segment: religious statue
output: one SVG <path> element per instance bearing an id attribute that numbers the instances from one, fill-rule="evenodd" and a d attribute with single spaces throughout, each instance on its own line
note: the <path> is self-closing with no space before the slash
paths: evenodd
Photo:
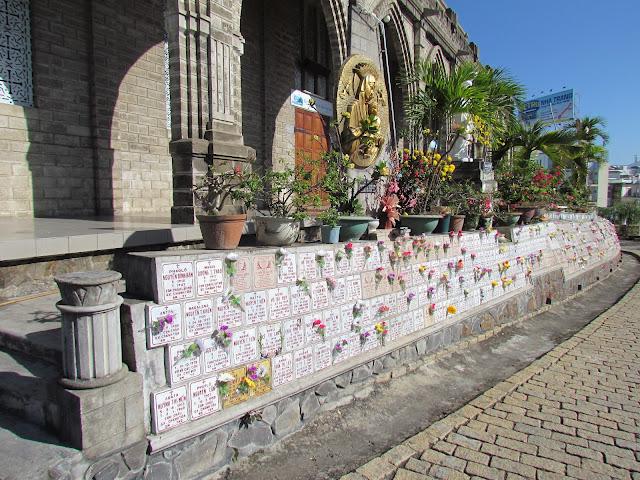
<path id="1" fill-rule="evenodd" d="M 340 142 L 344 153 L 349 155 L 352 163 L 360 167 L 367 167 L 374 164 L 384 144 L 388 127 L 387 94 L 382 78 L 373 63 L 361 55 L 354 55 L 348 59 L 342 69 L 338 87 L 337 110 L 342 119 L 340 126 Z"/>

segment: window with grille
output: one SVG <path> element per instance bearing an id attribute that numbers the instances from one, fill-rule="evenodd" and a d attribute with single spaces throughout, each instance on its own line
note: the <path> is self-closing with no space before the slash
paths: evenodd
<path id="1" fill-rule="evenodd" d="M 29 5 L 28 0 L 0 0 L 0 103 L 28 106 L 33 106 L 31 50 Z"/>

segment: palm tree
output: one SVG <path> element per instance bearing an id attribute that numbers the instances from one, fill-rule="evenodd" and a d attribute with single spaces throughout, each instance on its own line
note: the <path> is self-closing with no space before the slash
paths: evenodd
<path id="1" fill-rule="evenodd" d="M 471 62 L 464 62 L 453 67 L 448 75 L 442 65 L 427 59 L 418 62 L 413 72 L 402 79 L 402 83 L 413 88 L 414 93 L 408 97 L 405 107 L 407 117 L 412 133 L 412 141 L 416 143 L 423 132 L 427 131 L 426 137 L 437 140 L 439 149 L 448 153 L 464 131 L 464 127 L 451 128 L 451 120 L 464 116 L 471 118 L 475 116 L 488 127 L 491 133 L 501 131 L 514 115 L 516 102 L 523 96 L 523 87 L 509 77 L 504 70 L 487 67 Z"/>
<path id="2" fill-rule="evenodd" d="M 573 174 L 572 178 L 574 186 L 582 190 L 586 189 L 586 180 L 588 173 L 589 163 L 594 162 L 599 164 L 605 162 L 607 158 L 607 150 L 605 146 L 609 139 L 607 132 L 602 127 L 606 126 L 604 119 L 600 117 L 585 117 L 569 124 L 562 129 L 574 137 L 574 141 L 569 145 L 562 148 L 565 158 L 560 160 L 560 166 L 573 169 Z"/>
<path id="3" fill-rule="evenodd" d="M 516 157 L 529 161 L 534 151 L 539 151 L 545 154 L 555 163 L 560 163 L 564 152 L 558 147 L 566 147 L 572 144 L 575 139 L 575 133 L 565 129 L 557 130 L 547 130 L 547 125 L 541 121 L 537 121 L 529 125 L 516 120 L 510 123 L 498 146 L 493 150 L 493 162 L 497 163 L 504 158 L 509 151 L 513 149 Z"/>

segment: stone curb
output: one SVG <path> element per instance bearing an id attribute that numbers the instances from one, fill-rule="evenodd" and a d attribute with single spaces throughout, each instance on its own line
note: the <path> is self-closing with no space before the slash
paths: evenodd
<path id="1" fill-rule="evenodd" d="M 454 430 L 474 419 L 484 410 L 493 406 L 535 376 L 551 366 L 590 337 L 604 322 L 607 318 L 640 290 L 640 283 L 636 283 L 618 302 L 602 313 L 569 339 L 563 342 L 525 368 L 499 383 L 454 412 L 380 456 L 359 467 L 356 471 L 343 476 L 340 480 L 392 480 L 397 470 L 406 464 L 410 459 L 419 457 L 434 444 L 443 439 Z M 481 342 L 498 334 L 505 328 L 522 322 L 548 310 L 552 307 L 546 306 L 535 312 L 496 327 L 478 336 L 452 345 L 424 359 L 423 367 L 433 363 L 442 358 L 469 347 L 470 345 Z M 560 305 L 587 292 L 607 279 L 609 275 L 590 285 L 585 289 L 554 304 L 553 306 Z M 631 255 L 640 261 L 640 255 L 633 251 L 621 250 Z"/>

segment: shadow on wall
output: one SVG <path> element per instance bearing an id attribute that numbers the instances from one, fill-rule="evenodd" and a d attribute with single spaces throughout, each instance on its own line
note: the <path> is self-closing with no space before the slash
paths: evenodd
<path id="1" fill-rule="evenodd" d="M 162 44 L 164 36 L 164 0 L 119 2 L 115 0 L 99 1 L 68 0 L 63 9 L 56 0 L 39 0 L 31 3 L 31 24 L 34 108 L 24 108 L 29 143 L 26 157 L 32 178 L 33 210 L 34 217 L 74 217 L 121 214 L 125 200 L 123 190 L 136 187 L 127 183 L 126 174 L 148 150 L 141 137 L 153 137 L 150 129 L 157 129 L 158 105 L 165 105 L 164 92 L 158 99 L 157 83 L 164 85 L 162 68 L 143 59 L 149 50 Z"/>

